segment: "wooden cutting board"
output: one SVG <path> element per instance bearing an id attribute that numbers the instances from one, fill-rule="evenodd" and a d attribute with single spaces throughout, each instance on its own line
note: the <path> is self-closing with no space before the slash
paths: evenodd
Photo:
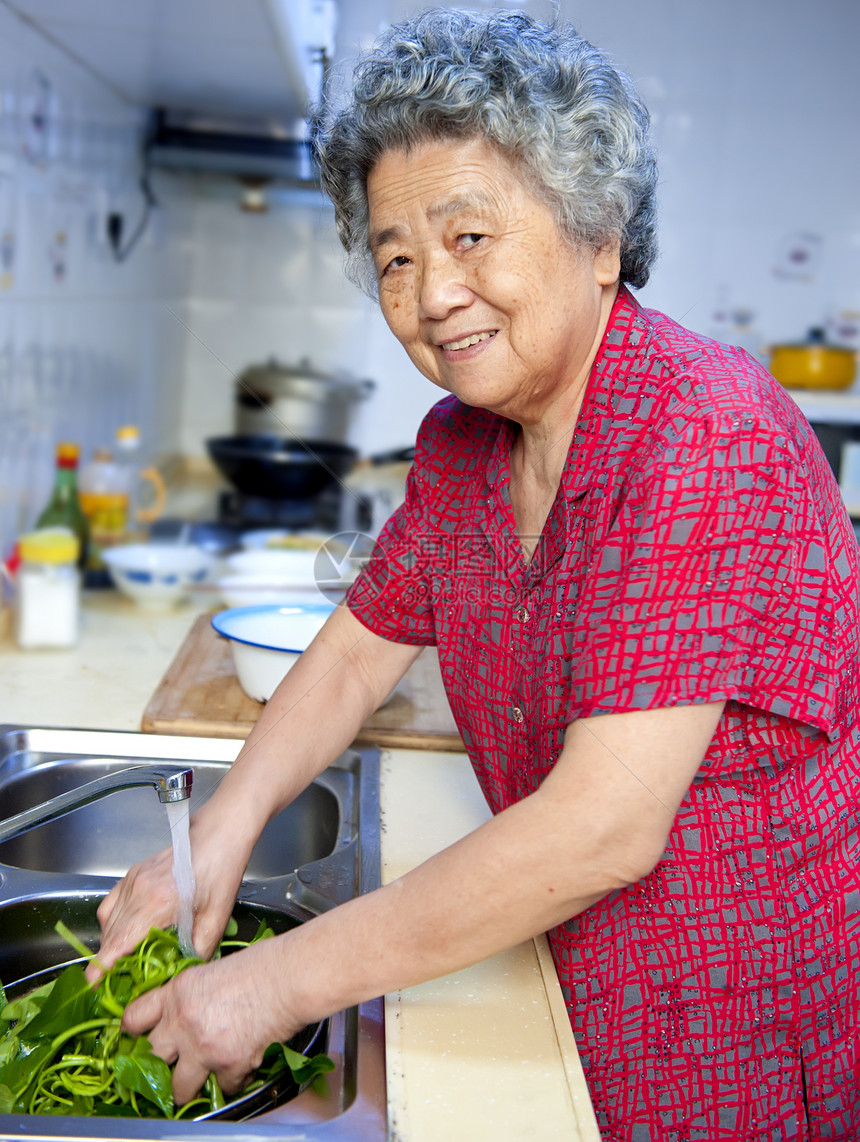
<path id="1" fill-rule="evenodd" d="M 144 711 L 141 727 L 144 732 L 245 739 L 265 706 L 245 695 L 236 676 L 229 642 L 214 631 L 209 614 L 198 617 Z M 462 751 L 464 747 L 445 694 L 435 648 L 426 647 L 403 678 L 389 702 L 369 718 L 356 738 L 356 744 L 400 748 Z"/>

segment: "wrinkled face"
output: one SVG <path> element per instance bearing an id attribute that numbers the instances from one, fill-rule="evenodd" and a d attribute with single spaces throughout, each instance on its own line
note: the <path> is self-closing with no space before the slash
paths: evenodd
<path id="1" fill-rule="evenodd" d="M 386 151 L 368 178 L 371 252 L 377 269 L 380 304 L 387 323 L 418 369 L 430 380 L 467 403 L 492 410 L 525 424 L 539 421 L 587 373 L 616 290 L 618 259 L 615 249 L 575 248 L 560 234 L 552 210 L 533 196 L 513 165 L 496 150 L 481 140 L 428 142 L 410 151 Z"/>

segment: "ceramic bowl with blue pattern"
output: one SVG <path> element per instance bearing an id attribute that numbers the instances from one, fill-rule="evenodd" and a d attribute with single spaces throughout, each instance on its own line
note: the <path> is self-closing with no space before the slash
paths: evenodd
<path id="1" fill-rule="evenodd" d="M 144 607 L 159 609 L 172 606 L 184 600 L 194 588 L 206 582 L 216 562 L 212 554 L 194 545 L 178 544 L 138 543 L 122 545 L 104 550 L 103 557 L 113 581 L 118 589 Z"/>

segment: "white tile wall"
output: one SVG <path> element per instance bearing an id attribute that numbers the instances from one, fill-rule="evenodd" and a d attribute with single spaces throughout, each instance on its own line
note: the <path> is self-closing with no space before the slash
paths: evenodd
<path id="1" fill-rule="evenodd" d="M 345 279 L 331 208 L 312 192 L 282 191 L 269 194 L 270 210 L 264 215 L 241 213 L 237 188 L 229 181 L 198 180 L 195 185 L 193 284 L 182 318 L 188 329 L 181 444 L 188 453 L 201 452 L 206 437 L 233 431 L 235 377 L 250 365 L 275 357 L 292 365 L 307 357 L 317 369 L 347 372 L 358 378 L 372 378 L 377 386 L 371 400 L 357 408 L 350 437 L 366 453 L 412 443 L 420 418 L 439 393 L 413 367 L 385 328 L 376 306 Z"/>
<path id="2" fill-rule="evenodd" d="M 755 0 L 723 0 L 718 4 L 699 4 L 676 0 L 641 5 L 634 0 L 567 0 L 562 7 L 585 35 L 612 54 L 640 86 L 653 115 L 661 165 L 661 260 L 641 299 L 704 332 L 710 332 L 718 301 L 754 311 L 759 340 L 765 344 L 801 339 L 812 325 L 830 324 L 843 310 L 860 311 L 860 150 L 857 146 L 860 96 L 855 47 L 860 35 L 860 6 L 853 0 Z M 797 234 L 815 238 L 820 257 L 807 279 L 778 276 L 784 250 Z"/>
<path id="3" fill-rule="evenodd" d="M 123 103 L 0 4 L 0 552 L 6 555 L 13 538 L 32 525 L 51 492 L 54 446 L 60 438 L 78 441 L 85 461 L 97 445 L 109 445 L 119 424 L 136 421 L 150 452 L 175 451 L 181 381 L 176 363 L 182 360 L 186 344 L 165 324 L 160 301 L 173 290 L 183 297 L 188 291 L 187 269 L 153 227 L 124 264 L 115 262 L 105 237 L 106 212 L 119 209 L 126 217 L 126 235 L 132 232 L 143 206 L 138 189 L 138 152 L 143 120 L 142 110 Z"/>

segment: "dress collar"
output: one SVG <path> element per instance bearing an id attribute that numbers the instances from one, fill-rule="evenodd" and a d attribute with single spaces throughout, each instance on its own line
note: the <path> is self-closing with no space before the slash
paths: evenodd
<path id="1" fill-rule="evenodd" d="M 626 287 L 621 286 L 613 304 L 601 344 L 591 370 L 558 491 L 532 560 L 526 565 L 518 542 L 510 495 L 510 455 L 516 432 L 514 423 L 500 416 L 498 432 L 485 469 L 486 489 L 480 525 L 501 559 L 504 554 L 506 567 L 517 570 L 517 560 L 511 552 L 519 553 L 519 572 L 529 581 L 542 577 L 564 554 L 569 527 L 568 505 L 582 499 L 586 493 L 604 475 L 599 455 L 615 417 L 634 414 L 637 400 L 630 387 L 631 370 L 648 336 L 648 318 Z"/>
<path id="2" fill-rule="evenodd" d="M 619 416 L 631 416 L 635 411 L 636 399 L 631 390 L 631 373 L 648 335 L 648 323 L 646 315 L 626 287 L 622 286 L 613 305 L 601 345 L 592 367 L 560 485 L 574 498 L 580 496 L 602 476 L 602 469 L 599 457 L 613 421 Z"/>

